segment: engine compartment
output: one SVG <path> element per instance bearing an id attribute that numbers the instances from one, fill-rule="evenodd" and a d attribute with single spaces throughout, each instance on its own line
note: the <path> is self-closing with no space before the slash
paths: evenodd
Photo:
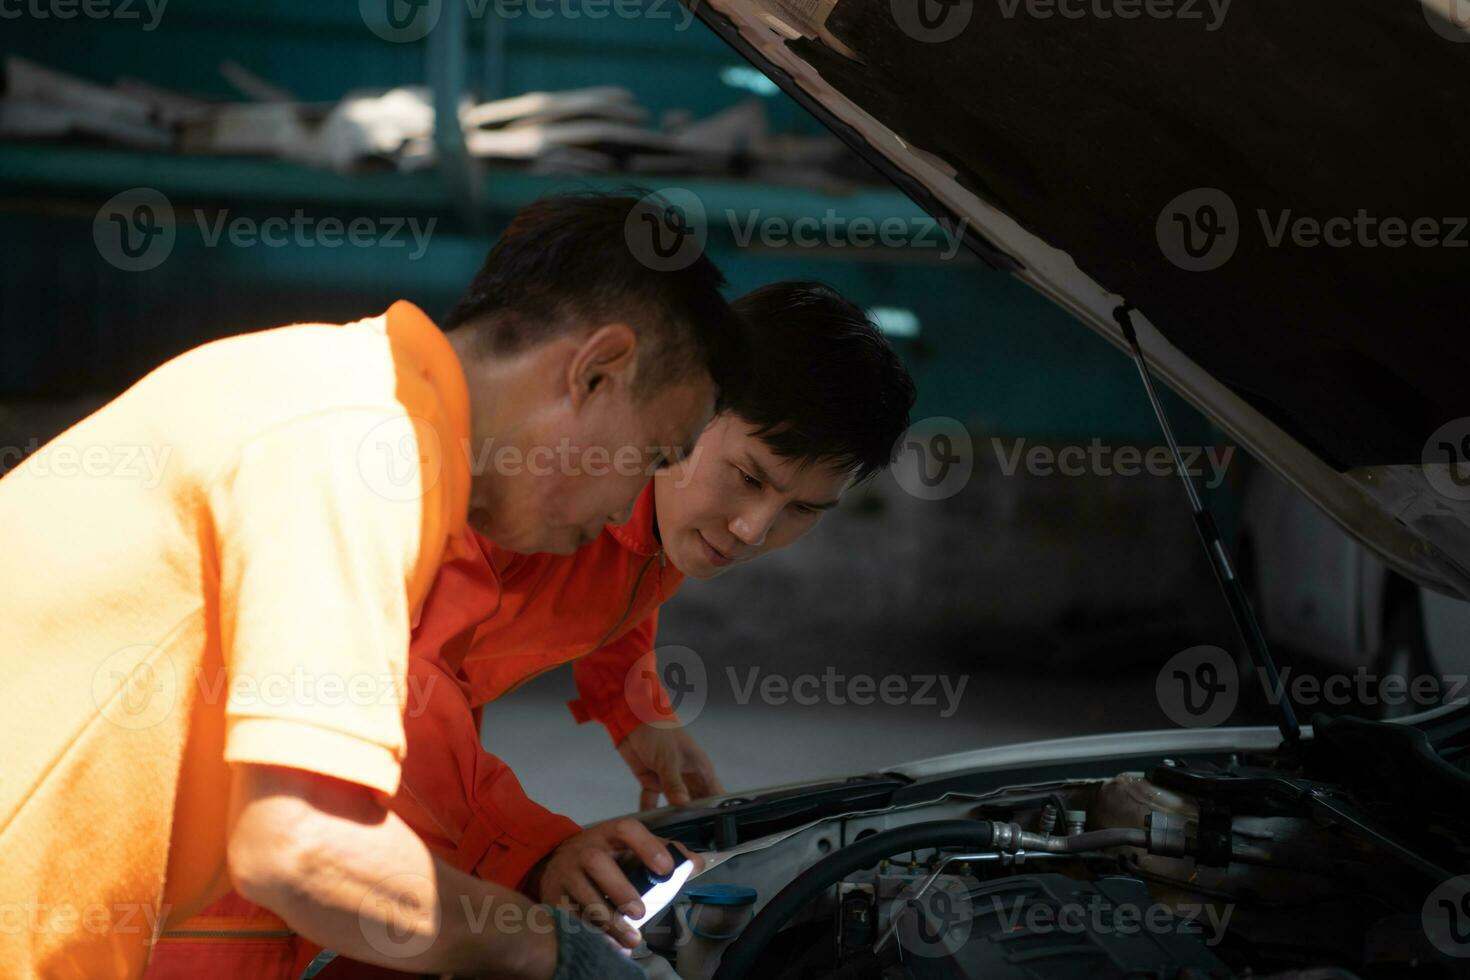
<path id="1" fill-rule="evenodd" d="M 1026 768 L 981 769 L 907 781 L 892 774 L 726 802 L 704 815 L 654 828 L 699 849 L 740 851 L 701 878 L 756 890 L 755 916 L 701 970 L 701 980 L 888 980 L 942 978 L 1362 978 L 1470 977 L 1470 849 L 1466 842 L 1470 721 L 1451 715 L 1419 728 L 1348 719 L 1319 719 L 1306 741 L 1264 752 L 1220 752 L 1062 761 Z M 676 963 L 683 937 L 672 917 L 645 929 L 650 948 Z"/>

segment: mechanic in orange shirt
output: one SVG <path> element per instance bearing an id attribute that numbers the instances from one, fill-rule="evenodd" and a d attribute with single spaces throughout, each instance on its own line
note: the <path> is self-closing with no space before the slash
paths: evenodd
<path id="1" fill-rule="evenodd" d="M 762 367 L 701 436 L 687 460 L 655 475 L 625 524 L 608 528 L 572 556 L 517 554 L 470 532 L 465 537 L 467 555 L 443 564 L 413 636 L 409 669 L 414 688 L 428 693 L 404 717 L 409 746 L 394 810 L 454 867 L 554 902 L 570 899 L 631 945 L 635 938 L 604 900 L 637 917 L 637 896 L 612 860 L 620 850 L 643 854 L 662 845 L 635 819 L 611 821 L 586 828 L 529 800 L 511 769 L 481 746 L 477 709 L 541 673 L 572 661 L 580 698 L 570 706 L 578 721 L 601 721 L 640 785 L 639 809 L 723 792 L 708 757 L 683 730 L 657 677 L 654 651 L 659 606 L 675 594 L 684 577 L 713 578 L 732 565 L 792 544 L 811 530 L 845 490 L 886 468 L 915 398 L 914 386 L 898 357 L 860 309 L 819 283 L 786 281 L 759 289 L 732 303 Z M 252 934 L 258 949 L 276 946 L 293 967 L 268 977 L 294 980 L 319 948 L 280 935 L 280 927 L 237 899 L 217 905 L 201 927 L 222 934 L 214 949 L 189 934 L 165 935 L 148 980 L 183 980 L 212 972 L 236 974 Z M 340 958 L 323 968 L 318 978 L 397 976 Z"/>
<path id="2" fill-rule="evenodd" d="M 525 552 L 568 553 L 626 517 L 653 467 L 677 460 L 708 422 L 738 331 L 720 294 L 721 276 L 703 257 L 676 273 L 647 268 L 627 239 L 634 199 L 582 196 L 541 201 L 520 213 L 491 252 L 445 334 L 408 302 L 349 326 L 297 325 L 213 342 L 168 362 L 0 478 L 0 656 L 6 679 L 0 687 L 0 875 L 5 897 L 0 959 L 7 977 L 140 977 L 156 935 L 234 887 L 304 936 L 364 960 L 416 971 L 544 978 L 637 975 L 607 942 L 538 911 L 507 888 L 475 879 L 433 854 L 388 804 L 401 788 L 409 637 L 440 564 L 482 539 Z M 572 466 L 480 465 L 477 449 L 495 447 L 526 461 L 544 450 L 587 457 L 630 449 L 639 463 L 610 473 Z M 527 927 L 502 931 L 472 917 L 487 901 L 514 907 Z M 128 448 L 150 448 L 165 465 L 142 473 Z"/>

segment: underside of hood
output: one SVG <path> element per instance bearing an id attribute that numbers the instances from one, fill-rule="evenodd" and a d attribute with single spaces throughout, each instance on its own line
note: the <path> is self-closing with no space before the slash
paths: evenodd
<path id="1" fill-rule="evenodd" d="M 1466 331 L 1470 269 L 1470 37 L 1454 19 L 1470 0 L 769 0 L 702 0 L 695 9 L 706 23 L 938 218 L 958 224 L 980 257 L 1027 282 L 1120 347 L 1125 346 L 1111 313 L 1125 301 L 1138 309 L 1139 340 L 1157 374 L 1398 571 L 1433 588 L 1470 598 L 1470 484 L 1470 469 L 1455 466 L 1470 453 L 1470 346 Z"/>

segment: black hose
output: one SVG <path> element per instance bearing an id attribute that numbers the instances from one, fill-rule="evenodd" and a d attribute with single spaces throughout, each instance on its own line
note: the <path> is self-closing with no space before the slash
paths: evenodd
<path id="1" fill-rule="evenodd" d="M 866 868 L 891 855 L 908 851 L 942 847 L 961 847 L 972 850 L 992 850 L 993 826 L 991 821 L 945 820 L 922 823 L 873 834 L 833 853 L 799 875 L 766 904 L 724 954 L 713 980 L 743 980 L 767 945 L 790 919 L 823 891 L 849 874 Z"/>

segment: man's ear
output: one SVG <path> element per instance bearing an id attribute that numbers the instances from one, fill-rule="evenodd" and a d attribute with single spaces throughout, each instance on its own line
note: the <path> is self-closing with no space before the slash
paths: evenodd
<path id="1" fill-rule="evenodd" d="M 586 336 L 575 352 L 568 366 L 568 387 L 574 409 L 580 409 L 583 403 L 595 392 L 623 387 L 630 389 L 634 382 L 637 357 L 637 336 L 628 325 L 619 322 L 601 326 Z"/>

